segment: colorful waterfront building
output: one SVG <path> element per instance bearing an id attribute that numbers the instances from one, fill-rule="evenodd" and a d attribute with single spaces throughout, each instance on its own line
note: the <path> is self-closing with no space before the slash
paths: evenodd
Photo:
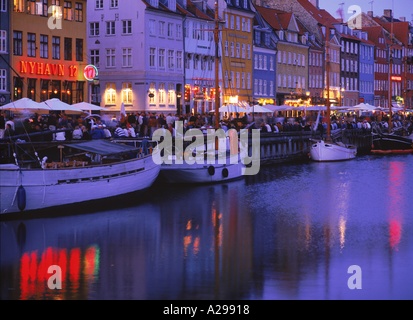
<path id="1" fill-rule="evenodd" d="M 11 95 L 11 100 L 16 100 L 25 97 L 38 101 L 43 101 L 53 98 L 57 98 L 70 104 L 88 100 L 88 83 L 84 75 L 84 70 L 87 64 L 86 41 L 86 0 L 67 1 L 49 0 L 33 1 L 15 0 L 10 2 L 10 30 L 9 37 L 11 45 L 9 78 Z M 8 1 L 1 1 L 2 5 Z"/>

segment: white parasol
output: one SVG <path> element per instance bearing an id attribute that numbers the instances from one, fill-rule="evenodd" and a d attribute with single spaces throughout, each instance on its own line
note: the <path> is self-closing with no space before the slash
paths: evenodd
<path id="1" fill-rule="evenodd" d="M 253 106 L 248 108 L 248 112 L 255 113 L 272 113 L 273 111 L 263 106 L 259 105 L 255 105 Z"/>
<path id="2" fill-rule="evenodd" d="M 49 107 L 36 102 L 29 98 L 21 98 L 21 99 L 14 101 L 2 106 L 0 106 L 0 110 L 7 110 L 17 112 L 33 112 L 47 114 L 52 109 Z"/>
<path id="3" fill-rule="evenodd" d="M 87 111 L 89 111 L 91 114 L 91 111 L 100 111 L 105 109 L 105 108 L 95 105 L 94 104 L 83 101 L 78 103 L 72 104 L 72 106 L 80 110 Z"/>
<path id="4" fill-rule="evenodd" d="M 56 98 L 51 98 L 53 99 L 49 99 L 40 103 L 43 107 L 44 108 L 49 108 L 49 110 L 60 111 L 68 111 L 78 113 L 82 113 L 83 111 Z"/>

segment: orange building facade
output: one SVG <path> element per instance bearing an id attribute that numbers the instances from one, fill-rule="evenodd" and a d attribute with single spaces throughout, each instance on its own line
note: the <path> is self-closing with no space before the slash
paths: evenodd
<path id="1" fill-rule="evenodd" d="M 10 74 L 11 92 L 11 101 L 26 97 L 39 102 L 53 98 L 57 98 L 70 104 L 89 100 L 89 82 L 85 79 L 84 70 L 87 64 L 86 45 L 86 1 L 66 1 L 52 0 L 34 1 L 13 0 L 11 11 L 10 36 L 11 50 L 10 61 L 12 69 Z"/>

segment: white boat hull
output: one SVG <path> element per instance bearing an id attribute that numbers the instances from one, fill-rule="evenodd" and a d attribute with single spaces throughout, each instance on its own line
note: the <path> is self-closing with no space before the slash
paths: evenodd
<path id="1" fill-rule="evenodd" d="M 12 164 L 0 165 L 0 214 L 4 214 L 49 208 L 84 202 L 109 198 L 147 189 L 153 184 L 160 171 L 160 166 L 154 163 L 151 156 L 143 158 L 137 158 L 116 163 L 91 166 L 79 167 L 37 169 L 24 169 Z M 21 185 L 24 189 L 25 193 L 24 200 L 18 190 Z M 22 203 L 25 203 L 22 210 Z"/>
<path id="2" fill-rule="evenodd" d="M 310 151 L 310 158 L 315 161 L 338 161 L 354 159 L 357 154 L 357 148 L 353 145 L 347 145 L 335 143 L 327 143 L 323 140 L 319 140 L 314 142 L 311 146 Z"/>
<path id="3" fill-rule="evenodd" d="M 167 182 L 172 183 L 198 184 L 217 183 L 234 180 L 243 178 L 245 167 L 241 162 L 233 164 L 229 163 L 223 164 L 209 164 L 205 163 L 199 164 L 189 164 L 185 163 L 181 164 L 177 163 L 167 164 L 161 164 L 161 175 L 165 178 Z"/>

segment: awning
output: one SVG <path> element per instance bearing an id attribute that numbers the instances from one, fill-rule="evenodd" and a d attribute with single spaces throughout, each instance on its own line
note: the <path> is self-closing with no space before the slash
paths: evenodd
<path id="1" fill-rule="evenodd" d="M 105 156 L 110 155 L 116 154 L 127 153 L 132 151 L 136 151 L 140 150 L 135 147 L 118 143 L 110 142 L 105 140 L 99 139 L 95 140 L 91 140 L 79 143 L 68 143 L 63 145 L 69 147 L 74 148 L 88 152 Z"/>

